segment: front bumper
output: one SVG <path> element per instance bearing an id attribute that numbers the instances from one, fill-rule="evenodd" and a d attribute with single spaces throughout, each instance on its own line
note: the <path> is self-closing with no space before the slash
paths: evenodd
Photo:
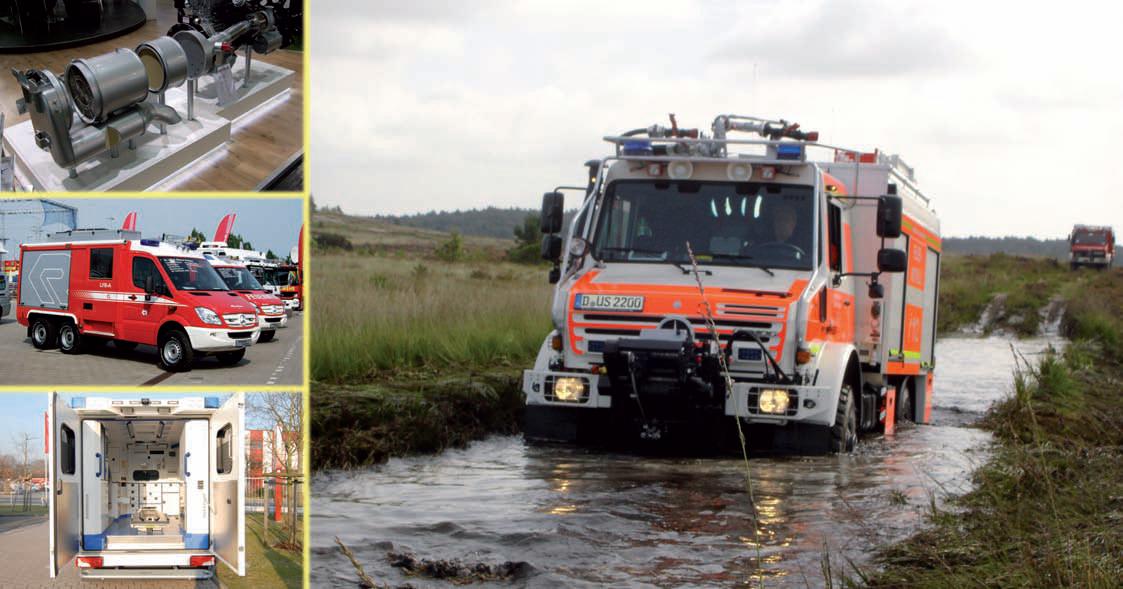
<path id="1" fill-rule="evenodd" d="M 288 318 L 287 314 L 273 316 L 259 315 L 259 324 L 263 330 L 274 330 L 279 328 L 283 328 L 287 326 Z"/>
<path id="2" fill-rule="evenodd" d="M 259 341 L 261 330 L 259 326 L 251 329 L 237 329 L 190 327 L 185 327 L 194 350 L 205 352 L 213 352 L 234 351 L 248 347 Z"/>
<path id="3" fill-rule="evenodd" d="M 803 423 L 815 425 L 832 425 L 834 421 L 835 404 L 837 392 L 825 387 L 794 385 L 778 385 L 748 381 L 740 382 L 734 381 L 732 393 L 725 397 L 724 407 L 714 409 L 714 413 L 731 417 L 739 416 L 747 423 L 782 425 L 789 423 Z M 525 370 L 523 374 L 523 388 L 527 405 L 595 410 L 613 408 L 614 392 L 608 389 L 608 379 L 591 373 Z M 756 408 L 760 389 L 786 389 L 792 401 L 789 410 L 783 415 L 764 414 Z M 574 377 L 586 380 L 587 394 L 579 401 L 561 401 L 553 399 L 550 393 L 553 382 L 562 377 Z M 620 391 L 614 397 L 620 397 L 622 405 L 627 406 L 631 391 Z M 641 383 L 638 387 L 641 400 L 643 396 L 643 388 Z"/>

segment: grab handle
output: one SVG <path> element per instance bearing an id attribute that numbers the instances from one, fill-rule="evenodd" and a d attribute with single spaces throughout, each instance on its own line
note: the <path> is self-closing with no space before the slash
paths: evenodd
<path id="1" fill-rule="evenodd" d="M 191 477 L 190 473 L 188 469 L 188 460 L 191 454 L 188 452 L 184 454 L 184 471 L 185 477 Z"/>
<path id="2" fill-rule="evenodd" d="M 96 453 L 96 457 L 98 461 L 98 469 L 95 475 L 96 478 L 100 479 L 102 475 L 103 464 L 102 453 Z"/>

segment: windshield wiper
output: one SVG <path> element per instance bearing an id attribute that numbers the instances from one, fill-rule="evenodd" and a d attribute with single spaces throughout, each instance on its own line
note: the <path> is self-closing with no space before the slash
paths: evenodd
<path id="1" fill-rule="evenodd" d="M 745 255 L 732 254 L 714 253 L 704 252 L 696 254 L 697 257 L 707 256 L 713 259 L 736 260 L 750 260 L 755 259 L 751 256 Z M 749 264 L 747 266 L 763 270 L 771 276 L 776 276 L 773 270 L 766 266 Z"/>

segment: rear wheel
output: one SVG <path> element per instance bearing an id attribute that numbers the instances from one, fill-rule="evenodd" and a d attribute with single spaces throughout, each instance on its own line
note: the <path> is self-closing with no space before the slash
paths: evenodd
<path id="1" fill-rule="evenodd" d="M 914 422 L 914 407 L 915 395 L 913 391 L 914 387 L 912 383 L 911 379 L 906 379 L 898 386 L 895 419 L 895 423 Z"/>
<path id="2" fill-rule="evenodd" d="M 34 347 L 41 350 L 51 349 L 54 348 L 57 342 L 57 328 L 53 321 L 42 317 L 38 317 L 32 322 L 31 329 L 31 339 Z"/>
<path id="3" fill-rule="evenodd" d="M 217 359 L 220 364 L 224 366 L 230 366 L 236 364 L 244 358 L 246 351 L 244 348 L 239 350 L 226 352 L 220 352 L 216 354 Z"/>
<path id="4" fill-rule="evenodd" d="M 271 330 L 267 331 L 262 331 L 260 335 L 259 342 L 268 342 L 274 339 L 275 334 L 275 330 Z"/>
<path id="5" fill-rule="evenodd" d="M 60 351 L 66 354 L 76 354 L 81 351 L 82 341 L 82 337 L 76 325 L 68 322 L 63 324 L 59 329 L 58 340 Z"/>
<path id="6" fill-rule="evenodd" d="M 189 371 L 194 359 L 194 353 L 187 335 L 182 329 L 175 328 L 165 331 L 161 336 L 158 343 L 161 369 L 174 372 Z"/>
<path id="7" fill-rule="evenodd" d="M 848 453 L 853 451 L 857 444 L 858 422 L 857 406 L 855 402 L 852 388 L 849 384 L 845 384 L 840 387 L 838 408 L 836 410 L 835 422 L 830 431 L 831 436 L 830 443 L 832 453 Z"/>

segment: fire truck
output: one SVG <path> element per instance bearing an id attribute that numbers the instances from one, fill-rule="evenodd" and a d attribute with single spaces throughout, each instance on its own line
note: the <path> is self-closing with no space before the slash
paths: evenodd
<path id="1" fill-rule="evenodd" d="M 1069 237 L 1070 251 L 1069 256 L 1071 270 L 1075 270 L 1082 266 L 1090 266 L 1101 270 L 1110 267 L 1114 261 L 1115 245 L 1113 229 L 1109 226 L 1094 226 L 1077 224 L 1074 227 Z"/>
<path id="2" fill-rule="evenodd" d="M 115 347 L 130 351 L 140 344 L 157 347 L 161 367 L 169 371 L 189 371 L 195 358 L 213 354 L 221 365 L 236 365 L 261 335 L 256 308 L 231 290 L 201 254 L 156 240 L 140 238 L 140 233 L 121 230 L 74 230 L 48 235 L 48 242 L 21 245 L 16 317 L 37 349 L 58 348 L 65 354 L 79 354 L 85 347 L 112 340 Z"/>
<path id="3" fill-rule="evenodd" d="M 528 440 L 598 443 L 608 439 L 671 440 L 676 430 L 692 432 L 683 439 L 718 444 L 732 440 L 739 419 L 752 447 L 811 453 L 852 451 L 861 433 L 889 429 L 894 423 L 930 421 L 941 243 L 939 221 L 910 168 L 898 156 L 841 148 L 818 142 L 818 133 L 802 131 L 797 124 L 735 115 L 716 116 L 709 134 L 679 127 L 672 114 L 670 126 L 655 125 L 605 137 L 616 153 L 587 163 L 587 185 L 560 187 L 544 195 L 541 218 L 543 258 L 554 262 L 549 279 L 556 284 L 551 313 L 554 329 L 544 340 L 533 368 L 523 372 Z M 564 228 L 563 190 L 577 191 L 582 199 L 573 220 Z M 811 151 L 828 154 L 819 161 L 810 158 Z M 758 136 L 736 139 L 734 131 Z"/>
<path id="4" fill-rule="evenodd" d="M 281 299 L 267 291 L 258 281 L 245 264 L 217 257 L 210 254 L 203 254 L 231 290 L 238 293 L 258 310 L 258 317 L 261 328 L 260 342 L 267 342 L 273 339 L 277 329 L 286 327 L 288 319 L 284 303 Z"/>

